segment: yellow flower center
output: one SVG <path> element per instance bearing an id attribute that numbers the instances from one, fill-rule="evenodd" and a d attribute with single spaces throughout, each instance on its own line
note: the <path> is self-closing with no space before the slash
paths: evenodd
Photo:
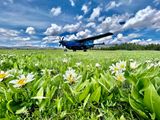
<path id="1" fill-rule="evenodd" d="M 120 65 L 121 68 L 125 68 L 125 65 L 123 64 Z"/>
<path id="2" fill-rule="evenodd" d="M 117 78 L 118 81 L 123 81 L 124 79 L 125 78 L 121 75 L 118 75 Z"/>
<path id="3" fill-rule="evenodd" d="M 26 78 L 25 78 L 18 80 L 17 85 L 18 83 L 21 87 L 22 86 L 26 84 Z"/>
<path id="4" fill-rule="evenodd" d="M 0 73 L 0 79 L 2 79 L 6 77 L 8 75 L 4 73 Z"/>
<path id="5" fill-rule="evenodd" d="M 75 81 L 72 75 L 73 74 L 70 74 L 67 79 L 70 83 L 74 83 Z"/>
<path id="6" fill-rule="evenodd" d="M 115 72 L 119 70 L 117 67 L 114 67 L 114 70 Z"/>

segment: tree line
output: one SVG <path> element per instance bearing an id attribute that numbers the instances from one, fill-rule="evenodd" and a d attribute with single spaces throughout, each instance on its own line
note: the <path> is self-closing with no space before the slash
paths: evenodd
<path id="1" fill-rule="evenodd" d="M 96 47 L 93 49 L 99 50 L 97 49 L 102 50 L 156 50 L 160 51 L 160 44 L 154 44 L 142 45 L 134 43 L 126 43 L 122 44 L 117 44 L 110 46 Z"/>

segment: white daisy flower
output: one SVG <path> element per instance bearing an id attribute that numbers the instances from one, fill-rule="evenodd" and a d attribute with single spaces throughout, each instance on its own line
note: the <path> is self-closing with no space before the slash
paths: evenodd
<path id="1" fill-rule="evenodd" d="M 135 61 L 133 59 L 129 59 L 130 63 L 131 62 Z"/>
<path id="2" fill-rule="evenodd" d="M 22 74 L 19 78 L 18 76 L 18 79 L 10 81 L 9 83 L 14 84 L 14 87 L 21 87 L 25 85 L 25 84 L 34 80 L 33 76 L 34 77 L 35 76 L 31 73 L 30 72 L 27 76 L 23 75 Z"/>
<path id="3" fill-rule="evenodd" d="M 82 62 L 77 62 L 76 65 L 77 67 L 81 66 Z"/>
<path id="4" fill-rule="evenodd" d="M 155 62 L 154 67 L 158 67 L 159 65 L 160 64 L 156 63 Z"/>
<path id="5" fill-rule="evenodd" d="M 38 66 L 40 64 L 36 63 L 35 66 Z"/>
<path id="6" fill-rule="evenodd" d="M 124 82 L 123 81 L 125 80 L 124 73 L 116 73 L 114 78 L 118 81 Z"/>
<path id="7" fill-rule="evenodd" d="M 4 62 L 4 60 L 0 60 L 0 64 L 3 64 Z"/>
<path id="8" fill-rule="evenodd" d="M 134 62 L 130 62 L 130 68 L 132 69 L 136 69 L 139 65 L 139 63 L 138 65 L 136 61 L 132 61 Z"/>
<path id="9" fill-rule="evenodd" d="M 123 71 L 126 70 L 126 61 L 119 61 L 121 62 L 117 63 L 117 65 L 119 68 L 119 69 Z"/>
<path id="10" fill-rule="evenodd" d="M 76 73 L 74 69 L 70 68 L 65 72 L 65 74 L 63 76 L 65 80 L 67 80 L 70 84 L 71 82 L 71 84 L 76 82 L 76 81 L 79 77 Z"/>
<path id="11" fill-rule="evenodd" d="M 53 70 L 47 69 L 42 69 L 41 71 L 43 72 L 41 73 L 42 75 L 49 74 L 50 75 L 52 71 Z"/>
<path id="12" fill-rule="evenodd" d="M 8 72 L 0 71 L 0 82 L 6 78 L 10 76 L 10 74 Z"/>
<path id="13" fill-rule="evenodd" d="M 147 63 L 151 63 L 153 61 L 149 60 L 144 61 Z"/>
<path id="14" fill-rule="evenodd" d="M 95 67 L 100 68 L 101 66 L 98 62 L 97 64 L 96 62 Z"/>
<path id="15" fill-rule="evenodd" d="M 68 63 L 68 59 L 65 58 L 61 61 L 64 63 Z"/>
<path id="16" fill-rule="evenodd" d="M 119 67 L 117 65 L 113 64 L 109 67 L 109 68 L 112 74 L 117 73 L 120 71 Z"/>
<path id="17" fill-rule="evenodd" d="M 152 63 L 148 65 L 147 68 L 148 69 L 153 68 L 151 67 L 155 67 L 155 65 L 156 64 Z"/>

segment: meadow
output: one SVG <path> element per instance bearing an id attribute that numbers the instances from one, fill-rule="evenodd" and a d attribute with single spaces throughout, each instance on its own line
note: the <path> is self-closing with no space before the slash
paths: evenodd
<path id="1" fill-rule="evenodd" d="M 97 50 L 99 51 L 90 50 L 87 52 L 77 51 L 79 52 L 64 52 L 61 50 L 0 50 L 0 118 L 6 120 L 24 119 L 27 120 L 35 119 L 46 120 L 88 120 L 160 120 L 160 112 L 159 108 L 160 102 L 160 52 L 156 51 L 105 51 Z"/>

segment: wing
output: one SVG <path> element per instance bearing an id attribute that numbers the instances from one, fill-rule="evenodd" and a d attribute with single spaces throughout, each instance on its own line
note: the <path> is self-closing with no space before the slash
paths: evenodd
<path id="1" fill-rule="evenodd" d="M 109 32 L 107 33 L 95 36 L 82 39 L 81 39 L 77 41 L 83 42 L 89 40 L 94 40 L 98 39 L 109 36 L 113 35 L 114 34 Z"/>

